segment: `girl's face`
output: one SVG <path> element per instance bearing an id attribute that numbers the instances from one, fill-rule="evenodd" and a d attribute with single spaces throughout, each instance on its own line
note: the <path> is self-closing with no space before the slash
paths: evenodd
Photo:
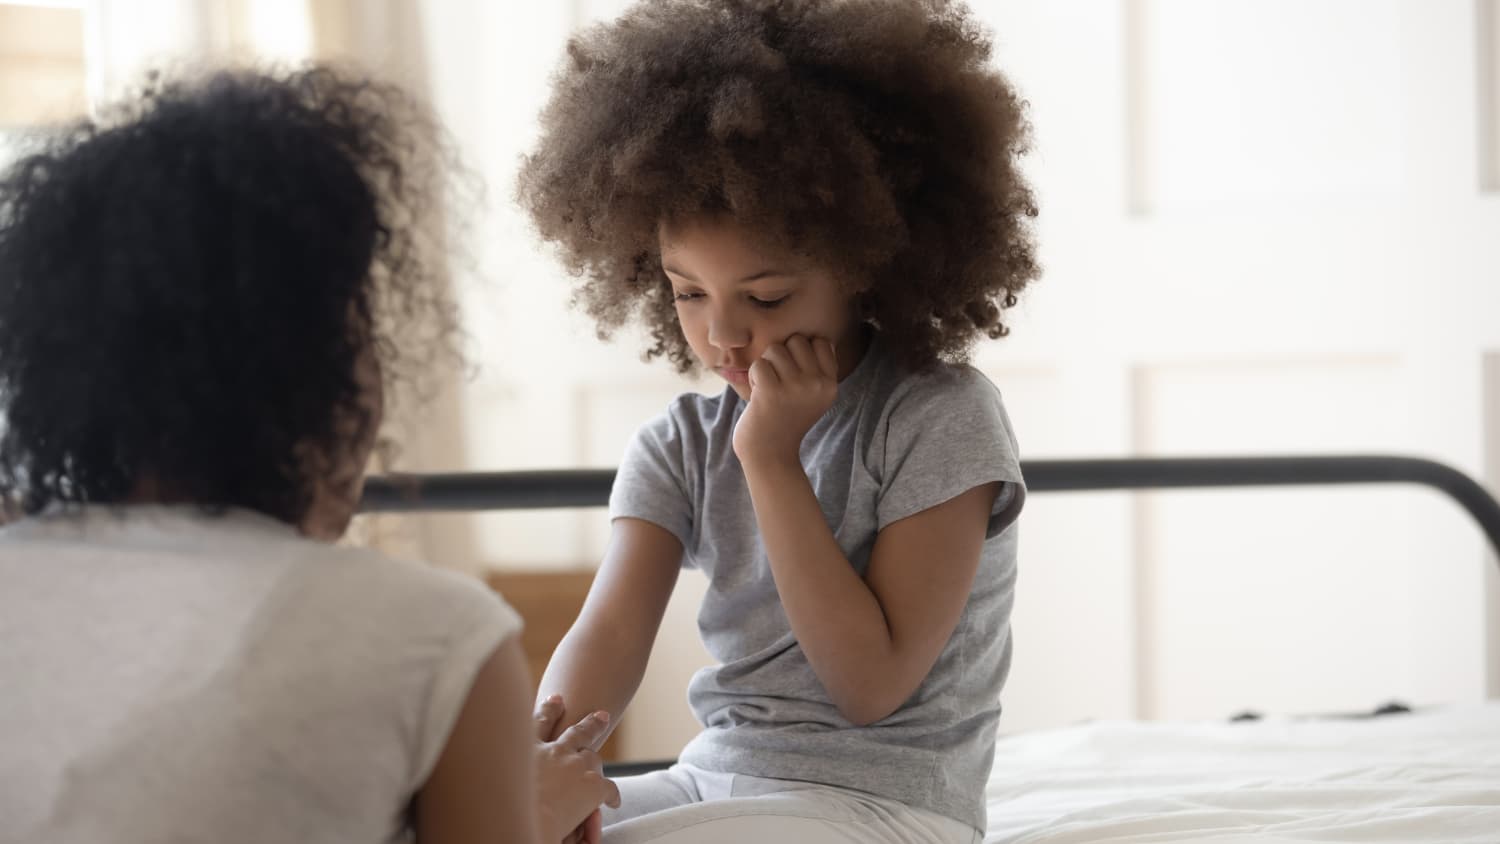
<path id="1" fill-rule="evenodd" d="M 863 353 L 867 338 L 854 314 L 853 295 L 828 272 L 805 257 L 786 250 L 722 217 L 660 226 L 659 233 L 663 269 L 673 287 L 679 323 L 689 345 L 704 367 L 724 378 L 743 399 L 751 398 L 747 371 L 769 346 L 783 342 L 793 335 L 828 339 L 835 347 L 841 379 L 853 370 Z"/>

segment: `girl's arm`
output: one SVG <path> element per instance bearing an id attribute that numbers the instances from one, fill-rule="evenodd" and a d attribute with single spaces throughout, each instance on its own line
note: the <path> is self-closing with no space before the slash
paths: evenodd
<path id="1" fill-rule="evenodd" d="M 948 501 L 891 524 L 879 532 L 864 579 L 855 572 L 833 536 L 801 464 L 744 464 L 759 526 L 781 601 L 800 646 L 842 716 L 861 727 L 890 715 L 910 697 L 930 671 L 959 621 L 975 575 L 998 482 L 973 488 Z"/>
<path id="2" fill-rule="evenodd" d="M 560 643 L 546 669 L 539 688 L 538 701 L 560 694 L 565 711 L 558 723 L 570 724 L 597 710 L 610 713 L 609 727 L 611 732 L 639 686 L 653 644 L 680 569 L 684 547 L 671 532 L 649 521 L 622 517 L 613 522 L 609 544 L 578 619 Z"/>
<path id="3" fill-rule="evenodd" d="M 912 695 L 929 672 L 957 624 L 972 586 L 999 483 L 978 485 L 945 502 L 888 525 L 878 535 L 865 577 L 857 575 L 835 540 L 800 461 L 800 444 L 807 430 L 832 405 L 837 393 L 837 368 L 831 343 L 795 336 L 768 349 L 750 370 L 752 397 L 734 435 L 734 446 L 746 477 L 760 531 L 780 597 L 795 636 L 834 704 L 849 722 L 865 726 L 891 714 Z"/>

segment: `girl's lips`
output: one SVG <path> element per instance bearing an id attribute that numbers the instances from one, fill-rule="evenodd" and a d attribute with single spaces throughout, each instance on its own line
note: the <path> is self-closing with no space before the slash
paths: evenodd
<path id="1" fill-rule="evenodd" d="M 748 369 L 731 367 L 719 367 L 717 371 L 721 374 L 721 376 L 732 383 L 737 384 L 748 385 Z"/>

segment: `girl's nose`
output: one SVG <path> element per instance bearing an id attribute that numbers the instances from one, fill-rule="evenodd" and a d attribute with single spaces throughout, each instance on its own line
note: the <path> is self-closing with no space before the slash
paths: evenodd
<path id="1" fill-rule="evenodd" d="M 743 347 L 749 344 L 750 334 L 748 326 L 744 321 L 737 318 L 728 309 L 716 308 L 709 321 L 708 332 L 708 340 L 710 344 L 722 350 L 729 350 Z"/>

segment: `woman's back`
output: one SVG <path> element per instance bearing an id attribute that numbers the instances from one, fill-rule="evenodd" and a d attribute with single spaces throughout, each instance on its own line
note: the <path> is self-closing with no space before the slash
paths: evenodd
<path id="1" fill-rule="evenodd" d="M 409 818 L 399 811 L 428 778 L 482 662 L 520 626 L 516 614 L 478 582 L 377 554 L 306 540 L 287 524 L 241 509 L 212 517 L 193 507 L 138 506 L 41 515 L 0 530 L 0 713 L 8 738 L 0 763 L 0 815 L 17 841 L 381 841 L 403 839 Z"/>

